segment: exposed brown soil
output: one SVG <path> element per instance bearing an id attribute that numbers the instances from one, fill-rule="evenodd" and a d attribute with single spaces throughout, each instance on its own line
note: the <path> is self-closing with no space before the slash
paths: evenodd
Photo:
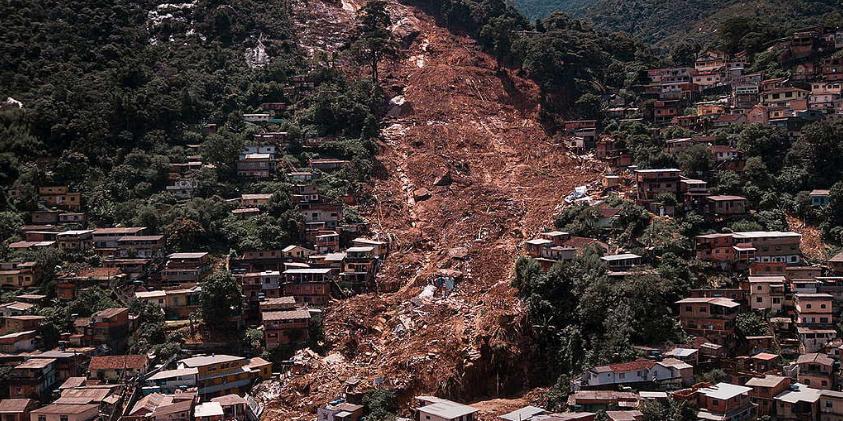
<path id="1" fill-rule="evenodd" d="M 789 229 L 802 235 L 801 249 L 805 257 L 817 261 L 825 261 L 828 257 L 829 248 L 822 239 L 822 232 L 815 226 L 809 225 L 797 217 L 792 215 L 786 217 Z"/>
<path id="2" fill-rule="evenodd" d="M 468 401 L 517 396 L 529 388 L 526 357 L 529 353 L 522 326 L 523 313 L 515 291 L 509 284 L 520 242 L 549 224 L 561 199 L 575 187 L 596 180 L 603 169 L 581 166 L 545 134 L 538 122 L 538 89 L 533 83 L 508 72 L 497 72 L 494 59 L 480 51 L 473 41 L 438 27 L 431 18 L 415 9 L 390 0 L 390 12 L 398 23 L 396 31 L 409 45 L 405 58 L 381 70 L 389 85 L 407 100 L 402 113 L 385 124 L 379 160 L 383 167 L 371 183 L 368 202 L 361 209 L 377 234 L 393 240 L 392 252 L 378 276 L 381 291 L 335 302 L 326 312 L 325 331 L 331 349 L 327 358 L 310 359 L 307 373 L 293 376 L 284 386 L 279 399 L 268 405 L 267 419 L 312 419 L 315 408 L 338 396 L 346 379 L 361 378 L 360 388 L 369 388 L 376 379 L 399 391 L 403 399 L 421 392 Z M 447 298 L 438 290 L 434 298 L 418 299 L 424 287 L 443 268 L 462 278 Z M 335 21 L 324 28 L 353 27 L 353 3 L 322 3 L 317 7 Z M 510 401 L 490 401 L 482 405 L 512 407 L 530 400 L 526 397 Z M 430 198 L 420 198 L 417 189 L 428 189 Z M 312 0 L 293 9 L 310 7 L 319 0 Z M 304 33 L 302 39 L 318 38 Z"/>

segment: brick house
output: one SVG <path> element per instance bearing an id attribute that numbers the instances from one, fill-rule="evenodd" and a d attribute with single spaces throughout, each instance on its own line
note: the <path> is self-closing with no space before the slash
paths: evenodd
<path id="1" fill-rule="evenodd" d="M 819 389 L 831 389 L 833 384 L 834 360 L 826 355 L 821 353 L 809 353 L 800 355 L 796 362 L 798 368 L 797 381 L 807 386 Z"/>
<path id="2" fill-rule="evenodd" d="M 756 405 L 756 414 L 759 416 L 775 416 L 775 405 L 774 398 L 789 388 L 791 382 L 791 378 L 768 374 L 763 377 L 754 377 L 747 381 L 745 385 L 753 389 L 749 392 L 751 401 Z"/>
<path id="3" fill-rule="evenodd" d="M 112 355 L 110 356 L 96 356 L 92 357 L 89 366 L 88 378 L 98 380 L 109 383 L 121 383 L 133 377 L 146 373 L 149 366 L 149 361 L 146 355 Z"/>
<path id="4" fill-rule="evenodd" d="M 750 307 L 754 310 L 769 310 L 773 315 L 782 311 L 785 299 L 785 286 L 786 280 L 784 276 L 750 276 L 748 281 L 750 298 Z"/>
<path id="5" fill-rule="evenodd" d="M 675 303 L 679 306 L 679 318 L 681 326 L 688 334 L 705 337 L 720 345 L 731 344 L 735 328 L 735 320 L 739 311 L 739 303 L 727 298 L 686 298 Z"/>
<path id="6" fill-rule="evenodd" d="M 744 215 L 747 211 L 747 199 L 741 196 L 723 195 L 714 195 L 706 197 L 708 213 L 716 215 L 725 216 Z"/>
<path id="7" fill-rule="evenodd" d="M 305 343 L 309 340 L 309 329 L 311 317 L 307 310 L 291 310 L 287 311 L 273 311 L 261 313 L 262 317 L 262 324 L 264 331 L 264 336 L 267 348 L 272 349 L 282 345 L 287 345 Z"/>
<path id="8" fill-rule="evenodd" d="M 754 406 L 751 401 L 750 396 L 751 387 L 749 387 L 720 382 L 715 385 L 701 388 L 696 391 L 696 402 L 699 409 L 698 414 L 698 419 L 713 419 L 733 421 L 748 420 L 753 418 L 754 414 Z"/>

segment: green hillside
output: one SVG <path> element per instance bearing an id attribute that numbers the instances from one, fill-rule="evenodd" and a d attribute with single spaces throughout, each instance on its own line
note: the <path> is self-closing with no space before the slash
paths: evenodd
<path id="1" fill-rule="evenodd" d="M 513 0 L 515 7 L 531 20 L 545 17 L 556 11 L 564 12 L 573 15 L 581 15 L 587 7 L 595 3 L 598 0 Z"/>
<path id="2" fill-rule="evenodd" d="M 763 24 L 769 28 L 762 28 L 766 39 L 771 34 L 785 34 L 794 29 L 820 23 L 834 23 L 840 21 L 843 8 L 838 1 L 828 0 L 752 0 L 748 1 L 728 0 L 672 0 L 668 1 L 646 0 L 516 0 L 516 6 L 526 15 L 532 17 L 543 16 L 558 10 L 591 20 L 600 29 L 626 32 L 646 42 L 659 46 L 671 45 L 681 40 L 694 40 L 704 44 L 717 38 L 717 31 L 726 20 L 741 17 L 748 18 L 755 25 Z"/>

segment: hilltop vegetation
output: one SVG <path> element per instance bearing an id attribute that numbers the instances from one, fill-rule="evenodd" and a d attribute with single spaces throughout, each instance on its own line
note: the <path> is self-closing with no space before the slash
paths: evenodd
<path id="1" fill-rule="evenodd" d="M 513 3 L 516 8 L 527 17 L 532 20 L 541 19 L 550 15 L 554 12 L 564 12 L 575 16 L 584 13 L 586 8 L 595 3 L 595 0 L 514 0 Z"/>
<path id="2" fill-rule="evenodd" d="M 741 17 L 750 19 L 760 26 L 767 28 L 776 35 L 781 36 L 799 28 L 817 24 L 839 22 L 841 16 L 838 2 L 827 0 L 801 0 L 797 1 L 767 0 L 740 1 L 732 0 L 676 0 L 672 1 L 638 0 L 604 0 L 565 2 L 557 0 L 516 1 L 519 10 L 529 16 L 542 17 L 556 11 L 562 11 L 592 21 L 597 28 L 610 31 L 623 31 L 642 41 L 659 46 L 671 46 L 687 40 L 704 44 L 714 41 L 721 26 L 731 19 Z M 768 42 L 776 37 L 764 37 Z"/>

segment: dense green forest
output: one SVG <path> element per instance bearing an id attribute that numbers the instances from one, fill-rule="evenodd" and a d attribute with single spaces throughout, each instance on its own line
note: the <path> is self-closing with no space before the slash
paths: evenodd
<path id="1" fill-rule="evenodd" d="M 594 3 L 596 0 L 514 0 L 513 4 L 519 11 L 531 20 L 541 19 L 550 15 L 554 12 L 563 12 L 575 16 L 583 14 L 586 8 Z"/>
<path id="2" fill-rule="evenodd" d="M 678 43 L 691 41 L 703 44 L 716 41 L 718 29 L 732 18 L 745 18 L 773 36 L 762 35 L 767 42 L 796 29 L 822 23 L 834 25 L 840 22 L 841 14 L 839 2 L 828 0 L 801 0 L 797 1 L 767 0 L 738 1 L 734 0 L 686 0 L 666 1 L 644 0 L 603 0 L 581 1 L 539 0 L 519 0 L 514 3 L 525 15 L 537 18 L 547 16 L 554 11 L 562 11 L 590 21 L 598 28 L 609 31 L 623 31 L 642 41 L 667 48 Z"/>

